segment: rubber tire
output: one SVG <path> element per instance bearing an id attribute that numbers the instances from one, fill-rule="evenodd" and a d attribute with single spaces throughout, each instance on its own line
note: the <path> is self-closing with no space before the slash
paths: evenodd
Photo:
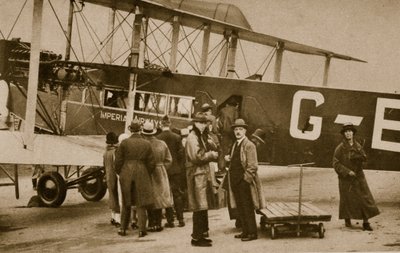
<path id="1" fill-rule="evenodd" d="M 79 184 L 79 190 L 84 199 L 88 201 L 100 201 L 105 195 L 107 191 L 107 185 L 104 180 L 104 172 L 102 175 L 96 178 L 83 182 Z M 94 170 L 91 168 L 89 168 L 82 173 L 82 176 L 92 172 Z"/>
<path id="2" fill-rule="evenodd" d="M 325 229 L 324 228 L 323 223 L 319 223 L 318 228 L 319 228 L 318 232 L 319 236 L 320 239 L 324 238 Z"/>
<path id="3" fill-rule="evenodd" d="M 37 193 L 39 197 L 45 206 L 50 207 L 59 207 L 64 201 L 66 197 L 67 187 L 64 179 L 58 172 L 54 171 L 49 171 L 51 172 L 46 172 L 40 176 L 37 185 Z M 52 188 L 46 188 L 50 186 Z"/>

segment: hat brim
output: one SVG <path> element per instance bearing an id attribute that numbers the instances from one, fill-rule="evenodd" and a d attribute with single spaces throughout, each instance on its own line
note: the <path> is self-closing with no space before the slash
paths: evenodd
<path id="1" fill-rule="evenodd" d="M 339 132 L 343 135 L 345 131 L 350 130 L 355 134 L 357 131 L 353 126 L 350 126 L 342 128 L 343 129 Z"/>
<path id="2" fill-rule="evenodd" d="M 144 135 L 153 135 L 157 133 L 157 129 L 154 129 L 150 132 L 148 132 L 142 129 L 141 133 Z"/>
<path id="3" fill-rule="evenodd" d="M 246 129 L 248 128 L 248 125 L 246 124 L 235 124 L 230 127 L 233 129 L 237 127 L 242 127 Z"/>
<path id="4" fill-rule="evenodd" d="M 264 144 L 265 144 L 265 141 L 263 139 L 256 135 L 252 134 L 252 137 L 256 138 L 258 140 Z"/>

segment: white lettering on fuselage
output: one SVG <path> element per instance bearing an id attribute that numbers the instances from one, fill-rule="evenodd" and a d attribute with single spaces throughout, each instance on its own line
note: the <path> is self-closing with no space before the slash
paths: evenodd
<path id="1" fill-rule="evenodd" d="M 301 131 L 298 127 L 298 123 L 300 112 L 301 101 L 305 99 L 310 100 L 314 100 L 316 103 L 316 107 L 324 103 L 324 98 L 322 94 L 318 92 L 310 91 L 306 91 L 300 90 L 295 93 L 293 99 L 292 110 L 290 124 L 290 135 L 295 138 L 302 139 L 310 140 L 314 140 L 318 139 L 321 133 L 322 119 L 321 117 L 311 116 L 309 118 L 309 124 L 313 126 L 313 131 Z"/>
<path id="2" fill-rule="evenodd" d="M 371 148 L 396 152 L 400 152 L 400 142 L 397 142 L 382 140 L 383 129 L 394 131 L 398 131 L 400 135 L 400 121 L 394 120 L 389 120 L 384 118 L 385 114 L 385 109 L 389 108 L 392 109 L 400 109 L 400 99 L 377 98 L 375 114 L 375 119 L 373 128 L 373 132 Z M 299 90 L 294 94 L 293 99 L 292 109 L 290 123 L 290 134 L 293 138 L 309 140 L 315 140 L 319 138 L 321 134 L 322 122 L 322 117 L 312 116 L 309 117 L 309 124 L 313 126 L 313 131 L 303 131 L 298 128 L 301 104 L 302 100 L 312 100 L 316 102 L 316 107 L 317 107 L 324 103 L 324 97 L 320 92 Z M 350 115 L 338 114 L 334 122 L 338 124 L 343 124 L 347 122 L 351 122 L 355 125 L 360 125 L 364 117 Z"/>
<path id="3" fill-rule="evenodd" d="M 400 109 L 400 100 L 394 99 L 381 98 L 377 98 L 377 102 L 376 106 L 374 127 L 373 130 L 372 143 L 371 148 L 378 149 L 390 151 L 400 152 L 400 143 L 382 140 L 383 129 L 391 130 L 400 132 L 400 121 L 396 121 L 384 119 L 385 111 L 386 108 L 396 109 Z"/>
<path id="4" fill-rule="evenodd" d="M 100 116 L 101 119 L 104 119 L 116 121 L 122 121 L 122 122 L 126 121 L 126 115 L 121 114 L 119 113 L 105 112 L 101 111 Z"/>

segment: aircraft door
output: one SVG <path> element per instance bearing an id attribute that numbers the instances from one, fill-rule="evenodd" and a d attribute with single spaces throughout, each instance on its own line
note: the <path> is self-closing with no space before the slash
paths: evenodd
<path id="1" fill-rule="evenodd" d="M 275 132 L 275 126 L 274 122 L 269 114 L 255 97 L 249 96 L 245 96 L 242 101 L 241 116 L 246 122 L 249 126 L 247 136 L 250 137 L 255 130 L 259 128 L 265 131 L 266 135 L 264 140 L 265 144 L 259 146 L 257 151 L 258 157 L 259 162 L 271 162 L 274 160 L 275 152 L 275 146 L 276 142 L 274 134 Z"/>
<path id="2" fill-rule="evenodd" d="M 217 102 L 214 98 L 213 100 L 211 96 L 208 92 L 202 91 L 196 91 L 195 94 L 195 99 L 194 108 L 195 112 L 197 112 L 201 111 L 201 106 L 206 103 L 208 103 L 211 107 L 212 105 L 212 114 L 215 115 L 216 115 L 216 104 Z"/>

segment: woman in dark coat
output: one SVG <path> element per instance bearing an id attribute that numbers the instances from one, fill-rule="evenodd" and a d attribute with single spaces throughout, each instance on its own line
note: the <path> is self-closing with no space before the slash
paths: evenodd
<path id="1" fill-rule="evenodd" d="M 343 142 L 339 144 L 335 150 L 333 158 L 333 167 L 338 175 L 339 181 L 340 202 L 339 209 L 339 219 L 345 219 L 345 223 L 346 227 L 352 227 L 351 223 L 351 219 L 363 219 L 363 229 L 369 231 L 373 230 L 369 224 L 368 219 L 380 214 L 369 188 L 363 171 L 364 166 L 367 158 L 362 146 L 353 138 L 356 130 L 352 123 L 345 123 L 340 133 L 344 136 Z"/>

